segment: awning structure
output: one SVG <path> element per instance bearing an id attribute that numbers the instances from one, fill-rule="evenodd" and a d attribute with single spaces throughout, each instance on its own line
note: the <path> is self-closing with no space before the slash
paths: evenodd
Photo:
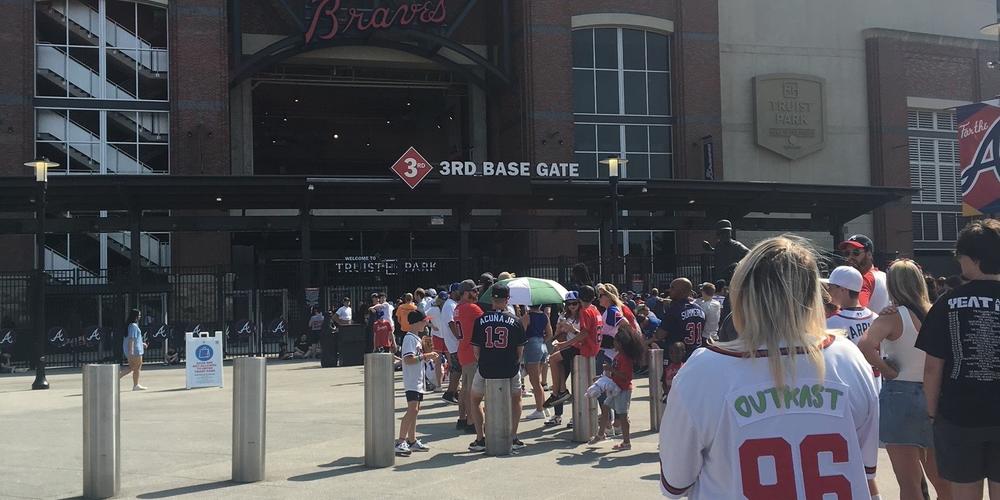
<path id="1" fill-rule="evenodd" d="M 565 180 L 469 177 L 429 178 L 412 190 L 397 178 L 360 177 L 242 176 L 175 176 L 125 175 L 103 176 L 52 176 L 48 180 L 46 231 L 57 233 L 126 231 L 297 231 L 305 226 L 312 230 L 365 230 L 370 229 L 453 230 L 598 229 L 609 216 L 611 195 L 608 180 Z M 910 188 L 818 185 L 760 182 L 678 180 L 619 181 L 620 208 L 630 214 L 622 219 L 622 229 L 653 230 L 711 229 L 716 219 L 729 218 L 739 229 L 836 232 L 848 221 L 913 193 Z M 38 186 L 31 177 L 0 177 L 0 234 L 35 233 L 34 214 Z M 322 209 L 426 210 L 449 210 L 444 217 L 396 215 L 322 215 Z M 243 210 L 269 210 L 273 215 L 244 215 Z M 474 215 L 481 210 L 499 210 L 498 215 Z M 750 216 L 769 213 L 790 214 L 779 217 Z M 113 213 L 110 217 L 96 217 L 101 210 Z"/>

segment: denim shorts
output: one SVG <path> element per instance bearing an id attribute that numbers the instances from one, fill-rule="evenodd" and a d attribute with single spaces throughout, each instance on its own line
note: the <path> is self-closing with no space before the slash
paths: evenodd
<path id="1" fill-rule="evenodd" d="M 544 363 L 548 357 L 548 350 L 542 337 L 529 337 L 527 343 L 524 348 L 523 355 L 523 363 L 528 364 L 533 364 Z"/>
<path id="2" fill-rule="evenodd" d="M 933 435 L 932 424 L 928 416 L 925 398 L 922 387 L 922 383 L 890 380 L 885 380 L 879 396 L 880 410 L 879 435 L 882 442 L 888 445 L 909 445 L 924 448 L 933 448 Z"/>
<path id="3" fill-rule="evenodd" d="M 615 395 L 607 397 L 603 404 L 612 410 L 613 410 L 616 416 L 628 415 L 631 400 L 632 392 L 631 390 L 624 390 Z"/>

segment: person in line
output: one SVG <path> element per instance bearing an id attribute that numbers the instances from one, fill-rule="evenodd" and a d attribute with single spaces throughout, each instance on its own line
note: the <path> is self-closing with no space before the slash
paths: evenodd
<path id="1" fill-rule="evenodd" d="M 666 332 L 665 345 L 680 341 L 685 344 L 688 356 L 692 355 L 693 351 L 702 345 L 704 328 L 706 320 L 705 312 L 695 304 L 692 298 L 693 285 L 687 278 L 677 278 L 670 283 L 669 295 L 671 300 L 662 317 L 660 328 Z"/>
<path id="2" fill-rule="evenodd" d="M 673 381 L 679 371 L 683 366 L 686 353 L 686 348 L 683 342 L 676 342 L 670 345 L 667 353 L 668 357 L 668 361 L 663 371 L 661 382 L 663 389 L 663 402 L 665 403 L 670 391 L 672 387 Z"/>
<path id="3" fill-rule="evenodd" d="M 829 279 L 823 281 L 831 298 L 831 302 L 838 307 L 838 311 L 827 319 L 827 328 L 837 330 L 843 330 L 847 338 L 857 345 L 865 333 L 878 316 L 875 312 L 860 304 L 860 293 L 864 286 L 862 274 L 852 266 L 839 266 L 830 273 Z M 877 367 L 873 366 L 873 373 L 875 377 L 877 388 L 881 388 L 881 378 Z"/>
<path id="4" fill-rule="evenodd" d="M 879 435 L 887 450 L 900 490 L 900 498 L 921 498 L 924 474 L 933 485 L 940 499 L 950 500 L 950 484 L 939 477 L 933 450 L 933 435 L 930 420 L 925 413 L 926 403 L 923 391 L 924 353 L 915 347 L 917 333 L 931 305 L 926 284 L 916 263 L 908 259 L 899 259 L 890 266 L 887 273 L 887 284 L 891 302 L 897 306 L 896 313 L 878 317 L 861 338 L 858 347 L 870 364 L 878 369 L 885 379 L 880 394 L 880 414 Z"/>
<path id="5" fill-rule="evenodd" d="M 326 320 L 321 308 L 317 306 L 311 307 L 311 315 L 308 321 L 309 341 L 313 344 L 319 344 L 321 336 L 323 332 L 323 327 Z"/>
<path id="6" fill-rule="evenodd" d="M 544 364 L 548 358 L 546 342 L 552 338 L 553 334 L 550 318 L 551 309 L 547 307 L 543 310 L 540 306 L 531 306 L 522 317 L 523 326 L 526 332 L 527 342 L 524 348 L 523 364 L 532 388 L 532 395 L 535 401 L 535 411 L 526 416 L 526 420 L 545 419 L 547 415 L 544 407 L 545 395 L 541 380 Z"/>
<path id="7" fill-rule="evenodd" d="M 576 296 L 580 306 L 580 310 L 578 314 L 579 332 L 570 340 L 558 344 L 555 348 L 564 363 L 578 355 L 595 358 L 601 350 L 599 341 L 601 325 L 601 315 L 593 304 L 596 293 L 595 288 L 588 286 L 582 286 Z M 546 406 L 553 406 L 564 403 L 573 397 L 563 382 L 558 393 L 553 390 L 552 394 L 546 402 Z M 561 414 L 557 407 L 556 416 Z M 572 367 L 572 361 L 569 362 Z"/>
<path id="8" fill-rule="evenodd" d="M 477 318 L 471 335 L 477 369 L 471 387 L 471 406 L 470 414 L 474 419 L 477 436 L 476 440 L 468 446 L 470 451 L 482 451 L 486 449 L 484 416 L 481 408 L 487 379 L 510 379 L 512 449 L 518 450 L 526 446 L 517 436 L 518 426 L 521 416 L 521 380 L 519 369 L 527 340 L 521 319 L 507 312 L 510 291 L 506 284 L 495 284 L 491 293 L 492 311 Z"/>
<path id="9" fill-rule="evenodd" d="M 801 492 L 808 491 L 810 497 L 871 498 L 867 478 L 874 478 L 878 457 L 878 401 L 871 368 L 857 348 L 845 338 L 828 333 L 825 326 L 816 254 L 807 241 L 791 235 L 762 240 L 737 266 L 731 282 L 730 297 L 736 329 L 741 333 L 735 341 L 714 344 L 694 352 L 674 379 L 660 427 L 661 492 L 668 497 L 694 500 L 731 498 L 772 499 L 804 498 Z"/>
<path id="10" fill-rule="evenodd" d="M 402 298 L 402 302 L 396 309 L 395 314 L 399 328 L 405 333 L 410 331 L 410 325 L 408 319 L 407 319 L 410 312 L 420 309 L 414 302 L 414 295 L 411 293 L 405 293 Z"/>
<path id="11" fill-rule="evenodd" d="M 337 326 L 346 326 L 351 324 L 353 319 L 353 314 L 351 306 L 351 298 L 346 296 L 342 300 L 342 305 L 335 312 L 333 319 Z"/>
<path id="12" fill-rule="evenodd" d="M 543 407 L 553 407 L 554 415 L 544 422 L 544 426 L 552 426 L 561 425 L 564 408 L 564 403 L 569 397 L 566 387 L 567 378 L 572 373 L 573 359 L 579 351 L 577 347 L 563 349 L 562 344 L 573 340 L 579 333 L 579 313 L 581 306 L 578 292 L 570 291 L 565 294 L 563 310 L 557 323 L 553 345 L 553 353 L 549 359 L 552 383 L 550 398 L 545 401 Z M 562 402 L 554 403 L 558 396 L 563 396 Z"/>
<path id="13" fill-rule="evenodd" d="M 459 396 L 459 385 L 461 378 L 462 368 L 458 356 L 460 341 L 459 325 L 455 320 L 455 311 L 461 298 L 460 291 L 460 283 L 452 283 L 448 288 L 448 293 L 441 312 L 440 320 L 444 340 L 448 351 L 449 383 L 442 397 L 444 401 L 459 406 L 458 419 L 456 429 L 463 430 L 468 426 L 465 399 Z"/>
<path id="14" fill-rule="evenodd" d="M 483 314 L 483 310 L 477 303 L 479 295 L 479 289 L 471 279 L 460 282 L 461 301 L 455 310 L 454 316 L 457 336 L 459 337 L 458 360 L 461 367 L 461 385 L 462 389 L 459 395 L 464 401 L 467 416 L 465 432 L 470 433 L 475 432 L 475 414 L 471 411 L 472 405 L 472 386 L 477 369 L 477 361 L 472 343 L 472 334 L 475 323 Z"/>
<path id="15" fill-rule="evenodd" d="M 439 362 L 435 364 L 436 371 L 435 376 L 437 385 L 439 391 L 442 386 L 446 375 L 445 370 L 447 363 L 447 358 L 448 350 L 444 338 L 444 330 L 441 324 L 442 309 L 445 301 L 443 297 L 435 297 L 427 308 L 422 311 L 428 317 L 428 326 L 432 340 L 433 351 L 439 353 Z"/>
<path id="16" fill-rule="evenodd" d="M 395 454 L 402 456 L 409 456 L 412 451 L 429 451 L 429 447 L 416 438 L 416 421 L 425 392 L 423 362 L 438 360 L 438 354 L 433 352 L 424 352 L 420 337 L 425 331 L 427 324 L 426 316 L 420 310 L 413 310 L 406 317 L 409 329 L 404 336 L 401 352 L 404 390 L 407 403 L 407 409 L 400 423 L 399 436 L 395 446 Z"/>
<path id="17" fill-rule="evenodd" d="M 991 499 L 1000 500 L 1000 373 L 998 340 L 1000 333 L 1000 219 L 984 219 L 971 222 L 960 232 L 956 244 L 955 254 L 962 271 L 962 279 L 968 281 L 943 294 L 931 308 L 921 326 L 915 346 L 926 353 L 923 380 L 928 415 L 933 423 L 934 452 L 941 477 L 952 482 L 952 497 L 957 500 L 980 499 L 986 478 Z"/>
<path id="18" fill-rule="evenodd" d="M 851 267 L 856 268 L 863 276 L 863 285 L 859 295 L 860 304 L 877 313 L 881 313 L 883 309 L 890 305 L 885 274 L 874 266 L 874 244 L 871 239 L 864 235 L 858 234 L 852 236 L 838 245 L 838 249 Z"/>
<path id="19" fill-rule="evenodd" d="M 127 319 L 127 333 L 123 341 L 123 349 L 128 365 L 125 369 L 121 371 L 119 378 L 122 378 L 130 373 L 132 374 L 133 384 L 133 391 L 141 391 L 146 390 L 148 388 L 139 384 L 140 373 L 142 368 L 144 351 L 147 345 L 144 341 L 141 330 L 138 323 L 142 313 L 137 309 L 131 309 Z"/>
<path id="20" fill-rule="evenodd" d="M 616 394 L 607 396 L 603 404 L 610 411 L 603 411 L 597 435 L 592 439 L 591 444 L 599 441 L 611 424 L 607 416 L 614 414 L 615 422 L 620 428 L 622 433 L 622 442 L 612 448 L 617 451 L 631 450 L 629 410 L 633 388 L 633 380 L 634 368 L 637 362 L 644 357 L 646 351 L 640 338 L 627 322 L 623 322 L 614 339 L 614 345 L 615 355 L 611 363 L 603 366 L 605 375 L 612 379 L 620 390 Z"/>
<path id="21" fill-rule="evenodd" d="M 716 290 L 715 285 L 711 283 L 703 283 L 700 288 L 701 295 L 693 302 L 705 312 L 706 321 L 702 335 L 703 343 L 716 339 L 718 334 L 722 304 L 714 298 Z"/>

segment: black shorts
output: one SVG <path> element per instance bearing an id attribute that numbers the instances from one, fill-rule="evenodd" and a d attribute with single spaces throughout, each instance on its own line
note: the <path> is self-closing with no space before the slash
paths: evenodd
<path id="1" fill-rule="evenodd" d="M 933 426 L 934 450 L 941 478 L 958 483 L 969 483 L 978 482 L 985 478 L 995 482 L 1000 482 L 1000 426 L 967 428 L 958 426 L 938 417 Z"/>
<path id="2" fill-rule="evenodd" d="M 566 374 L 573 374 L 573 369 L 574 359 L 580 352 L 578 348 L 574 346 L 575 347 L 570 347 L 561 351 L 562 363 Z"/>
<path id="3" fill-rule="evenodd" d="M 320 335 L 321 331 L 316 331 L 310 330 L 309 334 L 308 335 L 308 339 L 310 343 L 315 344 L 320 342 Z"/>
<path id="4" fill-rule="evenodd" d="M 405 394 L 407 402 L 411 402 L 415 401 L 419 402 L 423 401 L 424 395 L 423 393 L 417 391 L 413 391 L 407 390 Z"/>
<path id="5" fill-rule="evenodd" d="M 462 367 L 459 361 L 457 353 L 448 353 L 449 373 L 454 374 L 460 375 L 462 372 Z"/>

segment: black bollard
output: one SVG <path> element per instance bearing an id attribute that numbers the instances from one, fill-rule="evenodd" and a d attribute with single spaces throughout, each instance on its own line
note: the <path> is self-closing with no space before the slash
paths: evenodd
<path id="1" fill-rule="evenodd" d="M 49 389 L 49 384 L 47 381 L 45 371 L 45 357 L 43 356 L 38 358 L 35 369 L 36 373 L 35 379 L 32 385 L 32 390 L 45 390 Z"/>

